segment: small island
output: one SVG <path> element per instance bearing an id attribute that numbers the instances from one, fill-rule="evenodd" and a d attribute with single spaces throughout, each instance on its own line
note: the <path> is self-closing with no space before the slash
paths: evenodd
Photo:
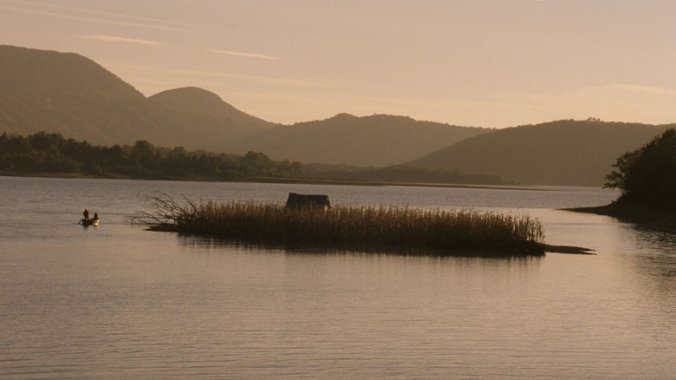
<path id="1" fill-rule="evenodd" d="M 151 230 L 177 232 L 181 234 L 211 237 L 249 244 L 289 248 L 304 248 L 369 252 L 385 252 L 437 256 L 491 256 L 496 257 L 541 256 L 548 252 L 590 254 L 589 250 L 577 247 L 559 247 L 544 244 L 544 233 L 540 221 L 525 215 L 466 210 L 419 209 L 381 206 L 291 207 L 276 203 L 234 202 L 221 203 L 206 201 L 197 203 L 186 199 L 181 203 L 167 196 L 152 197 L 153 211 L 139 211 L 132 221 L 149 226 Z"/>
<path id="2" fill-rule="evenodd" d="M 607 181 L 605 187 L 621 189 L 621 195 L 617 200 L 608 205 L 596 207 L 574 208 L 570 211 L 587 212 L 611 216 L 631 222 L 676 232 L 676 130 L 669 129 L 642 147 L 619 157 L 613 166 L 615 169 L 606 177 Z"/>

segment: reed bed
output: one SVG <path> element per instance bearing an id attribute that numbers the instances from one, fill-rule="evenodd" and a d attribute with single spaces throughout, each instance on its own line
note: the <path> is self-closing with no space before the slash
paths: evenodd
<path id="1" fill-rule="evenodd" d="M 542 244 L 544 236 L 540 222 L 528 216 L 470 210 L 448 210 L 366 206 L 361 207 L 338 206 L 326 211 L 311 208 L 289 209 L 279 204 L 247 202 L 216 203 L 210 200 L 196 203 L 186 199 L 182 204 L 168 197 L 156 197 L 152 199 L 153 207 L 152 212 L 139 212 L 134 218 L 135 222 L 147 225 L 154 229 L 221 238 L 250 243 L 254 243 L 353 249 L 388 248 L 419 250 L 428 250 L 436 255 L 455 255 L 460 251 L 491 254 L 522 255 L 544 255 Z"/>

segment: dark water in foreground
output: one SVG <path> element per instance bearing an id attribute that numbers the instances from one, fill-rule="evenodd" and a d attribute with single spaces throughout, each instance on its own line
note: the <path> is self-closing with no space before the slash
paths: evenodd
<path id="1" fill-rule="evenodd" d="M 676 370 L 676 236 L 617 222 L 612 218 L 558 211 L 553 208 L 604 204 L 616 196 L 613 192 L 578 188 L 549 188 L 544 191 L 481 190 L 392 187 L 369 187 L 12 178 L 0 178 L 0 378 L 404 378 L 673 378 Z M 596 249 L 598 256 L 549 255 L 539 259 L 436 258 L 346 253 L 320 254 L 244 248 L 207 240 L 150 232 L 129 224 L 128 215 L 146 205 L 140 197 L 156 190 L 197 199 L 250 199 L 284 201 L 288 191 L 330 194 L 333 203 L 404 205 L 415 207 L 477 207 L 528 213 L 542 219 L 549 244 L 578 245 Z M 84 206 L 103 215 L 101 227 L 84 229 L 76 224 Z"/>

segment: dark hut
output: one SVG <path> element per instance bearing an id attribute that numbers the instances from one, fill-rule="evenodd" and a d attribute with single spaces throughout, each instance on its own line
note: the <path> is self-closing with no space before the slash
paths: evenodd
<path id="1" fill-rule="evenodd" d="M 331 208 L 331 206 L 328 195 L 308 194 L 289 193 L 286 205 L 287 208 L 315 208 L 324 211 L 326 211 Z"/>

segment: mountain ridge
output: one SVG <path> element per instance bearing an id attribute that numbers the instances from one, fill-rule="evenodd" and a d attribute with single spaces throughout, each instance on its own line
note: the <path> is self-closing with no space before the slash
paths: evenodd
<path id="1" fill-rule="evenodd" d="M 194 87 L 185 87 L 163 91 L 147 98 L 132 86 L 92 60 L 77 54 L 0 45 L 0 132 L 27 134 L 43 131 L 60 133 L 65 136 L 105 145 L 130 144 L 137 140 L 147 140 L 158 146 L 183 146 L 187 148 L 243 154 L 249 151 L 260 151 L 279 159 L 288 159 L 309 162 L 333 162 L 370 166 L 404 162 L 486 130 L 451 126 L 446 124 L 416 121 L 408 117 L 387 115 L 360 117 L 343 113 L 324 120 L 284 125 L 272 123 L 246 113 L 225 102 L 214 92 Z"/>
<path id="2" fill-rule="evenodd" d="M 279 125 L 261 119 L 246 113 L 225 102 L 216 93 L 197 87 L 183 87 L 163 91 L 147 98 L 148 105 L 156 112 L 161 115 L 162 122 L 166 129 L 171 131 L 174 140 L 191 149 L 202 149 L 216 151 L 223 151 L 222 146 L 223 142 L 233 139 L 267 131 Z"/>
<path id="3" fill-rule="evenodd" d="M 501 177 L 505 180 L 527 184 L 600 185 L 617 157 L 638 147 L 667 127 L 636 123 L 562 120 L 495 130 L 416 120 L 410 117 L 378 114 L 363 116 L 340 113 L 326 119 L 284 125 L 269 122 L 239 110 L 210 91 L 195 87 L 184 87 L 163 91 L 148 97 L 91 59 L 77 54 L 0 45 L 0 132 L 26 135 L 42 131 L 61 133 L 67 137 L 102 145 L 132 144 L 137 140 L 146 140 L 157 146 L 183 146 L 187 149 L 242 154 L 252 151 L 262 152 L 273 159 L 370 167 L 405 165 L 433 170 Z"/>
<path id="4" fill-rule="evenodd" d="M 247 150 L 261 151 L 275 159 L 286 159 L 308 163 L 335 163 L 359 166 L 384 166 L 401 163 L 469 137 L 488 132 L 488 129 L 456 126 L 434 122 L 418 121 L 406 116 L 383 115 L 357 116 L 341 113 L 327 119 L 296 123 L 271 130 L 264 134 L 259 134 L 236 140 L 229 147 L 233 153 L 243 153 Z"/>
<path id="5" fill-rule="evenodd" d="M 65 53 L 0 45 L 0 121 L 3 131 L 19 133 L 32 133 L 42 130 L 56 131 L 75 138 L 87 138 L 99 133 L 102 137 L 98 142 L 110 144 L 124 136 L 142 138 L 141 134 L 136 133 L 134 125 L 142 121 L 146 126 L 147 134 L 157 138 L 162 142 L 159 126 L 152 122 L 153 117 L 146 107 L 144 96 L 133 87 L 89 58 L 73 53 Z M 97 119 L 96 125 L 90 122 Z"/>
<path id="6" fill-rule="evenodd" d="M 610 170 L 618 156 L 637 147 L 651 139 L 669 126 L 636 123 L 606 122 L 595 120 L 561 120 L 544 123 L 527 125 L 496 130 L 488 134 L 470 138 L 406 163 L 407 166 L 430 169 L 458 170 L 469 173 L 488 175 L 495 175 L 524 184 L 598 186 L 603 184 L 605 176 Z"/>

